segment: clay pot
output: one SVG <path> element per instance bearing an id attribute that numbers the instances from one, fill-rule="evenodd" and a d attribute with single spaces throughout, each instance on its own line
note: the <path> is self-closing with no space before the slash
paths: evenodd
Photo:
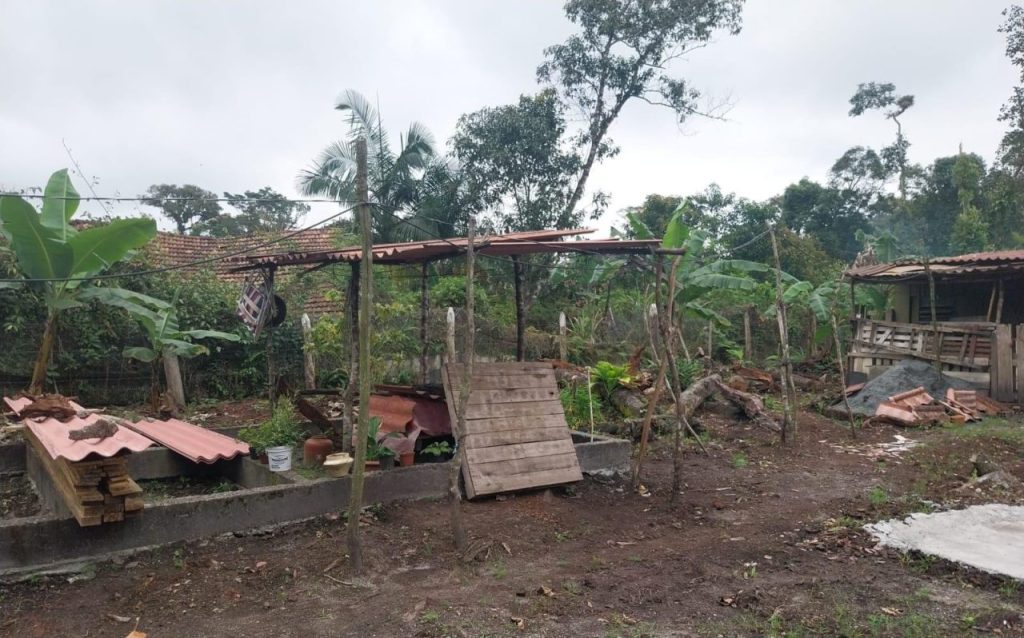
<path id="1" fill-rule="evenodd" d="M 415 456 L 414 452 L 410 451 L 408 452 L 404 452 L 399 455 L 399 464 L 404 467 L 413 465 Z"/>
<path id="2" fill-rule="evenodd" d="M 322 465 L 327 455 L 333 453 L 334 449 L 333 442 L 325 435 L 319 434 L 310 437 L 304 442 L 303 451 L 303 460 L 306 465 Z"/>
<path id="3" fill-rule="evenodd" d="M 367 460 L 364 465 L 365 471 L 368 472 L 378 471 L 380 468 L 380 462 L 376 460 Z"/>
<path id="4" fill-rule="evenodd" d="M 266 452 L 263 452 L 259 454 L 259 458 L 258 459 L 260 463 L 266 465 L 269 463 L 268 458 L 268 454 L 267 456 Z"/>

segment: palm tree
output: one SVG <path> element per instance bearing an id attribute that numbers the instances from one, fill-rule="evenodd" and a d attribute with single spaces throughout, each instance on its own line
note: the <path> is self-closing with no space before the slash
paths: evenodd
<path id="1" fill-rule="evenodd" d="M 372 222 L 375 241 L 386 242 L 428 238 L 436 235 L 451 236 L 455 229 L 455 206 L 438 206 L 442 203 L 453 203 L 451 189 L 458 191 L 457 168 L 438 155 L 434 138 L 422 123 L 412 122 L 404 135 L 400 135 L 397 151 L 393 150 L 378 112 L 362 94 L 347 89 L 337 101 L 335 108 L 346 113 L 350 130 L 348 139 L 335 142 L 326 147 L 310 168 L 302 171 L 298 177 L 298 188 L 304 195 L 329 197 L 350 205 L 355 204 L 355 177 L 356 173 L 355 140 L 366 138 L 368 149 L 368 183 L 371 199 L 379 209 L 373 211 Z M 439 224 L 434 218 L 448 221 Z"/>

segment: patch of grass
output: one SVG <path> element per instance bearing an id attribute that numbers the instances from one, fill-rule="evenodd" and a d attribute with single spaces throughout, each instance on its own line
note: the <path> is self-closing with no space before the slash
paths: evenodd
<path id="1" fill-rule="evenodd" d="M 1019 593 L 1021 584 L 1020 581 L 1014 580 L 1007 580 L 997 588 L 1001 597 L 1005 599 L 1015 599 Z"/>
<path id="2" fill-rule="evenodd" d="M 293 467 L 293 468 L 299 475 L 308 480 L 313 480 L 324 477 L 326 476 L 326 472 L 321 465 L 313 465 L 299 464 Z"/>
<path id="3" fill-rule="evenodd" d="M 555 541 L 559 543 L 563 543 L 573 539 L 574 537 L 571 532 L 567 531 L 556 531 L 554 535 Z"/>
<path id="4" fill-rule="evenodd" d="M 567 593 L 577 596 L 581 594 L 582 588 L 580 583 L 574 580 L 570 579 L 563 582 L 562 587 Z"/>
<path id="5" fill-rule="evenodd" d="M 869 635 L 873 637 L 894 636 L 905 638 L 929 638 L 942 635 L 939 624 L 934 618 L 919 612 L 913 611 L 899 615 L 875 614 L 868 616 L 868 627 Z"/>
<path id="6" fill-rule="evenodd" d="M 867 496 L 871 505 L 875 507 L 880 507 L 886 505 L 889 501 L 889 496 L 887 491 L 883 488 L 879 486 L 875 486 L 869 490 Z"/>
<path id="7" fill-rule="evenodd" d="M 939 559 L 934 556 L 913 552 L 911 553 L 905 553 L 900 555 L 900 561 L 903 566 L 917 573 L 927 573 L 930 569 Z M 927 593 L 924 592 L 923 599 L 927 599 Z M 919 594 L 914 594 L 917 598 L 922 599 Z"/>
<path id="8" fill-rule="evenodd" d="M 746 455 L 742 452 L 738 452 L 733 455 L 731 463 L 732 467 L 736 469 L 742 469 L 748 466 L 748 459 Z"/>
<path id="9" fill-rule="evenodd" d="M 505 579 L 508 575 L 508 566 L 503 560 L 499 559 L 492 564 L 490 572 L 495 579 Z"/>
<path id="10" fill-rule="evenodd" d="M 638 622 L 630 618 L 623 614 L 615 613 L 609 619 L 609 628 L 605 633 L 605 638 L 654 638 L 656 629 L 654 624 L 647 622 Z"/>
<path id="11" fill-rule="evenodd" d="M 179 548 L 175 550 L 172 555 L 172 562 L 174 566 L 178 569 L 184 569 L 185 565 L 185 562 L 183 550 Z"/>

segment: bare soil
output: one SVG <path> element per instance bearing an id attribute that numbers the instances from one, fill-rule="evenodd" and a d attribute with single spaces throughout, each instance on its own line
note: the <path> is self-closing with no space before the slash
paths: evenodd
<path id="1" fill-rule="evenodd" d="M 22 474 L 14 475 L 0 476 L 0 519 L 15 518 L 38 515 L 41 507 L 37 496 L 29 480 Z"/>
<path id="2" fill-rule="evenodd" d="M 85 581 L 52 576 L 0 587 L 0 636 L 126 636 L 136 625 L 151 638 L 231 636 L 467 636 L 898 636 L 1023 635 L 1024 596 L 1013 582 L 920 556 L 905 556 L 880 548 L 859 528 L 863 523 L 945 503 L 1020 502 L 1021 493 L 960 490 L 971 474 L 970 454 L 979 450 L 1020 477 L 1024 444 L 1020 423 L 1002 423 L 925 431 L 902 431 L 878 425 L 851 441 L 846 426 L 810 413 L 802 414 L 797 442 L 782 446 L 767 432 L 739 424 L 731 416 L 705 412 L 700 419 L 708 434 L 709 457 L 689 446 L 684 459 L 685 487 L 673 500 L 671 492 L 671 461 L 657 444 L 643 480 L 651 495 L 643 498 L 618 481 L 593 478 L 573 487 L 484 500 L 463 506 L 468 530 L 481 549 L 476 559 L 465 562 L 453 551 L 445 502 L 418 502 L 371 509 L 364 521 L 367 573 L 363 578 L 348 572 L 343 518 L 335 515 L 257 535 L 229 536 L 144 553 L 98 565 Z M 898 433 L 926 444 L 900 453 L 885 453 L 878 445 L 892 441 Z"/>

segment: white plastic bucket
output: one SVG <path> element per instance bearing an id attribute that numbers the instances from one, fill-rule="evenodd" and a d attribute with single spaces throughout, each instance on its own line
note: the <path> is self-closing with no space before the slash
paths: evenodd
<path id="1" fill-rule="evenodd" d="M 283 472 L 291 470 L 293 449 L 289 446 L 279 446 L 275 447 L 270 447 L 266 449 L 268 460 L 269 469 L 274 472 Z"/>

